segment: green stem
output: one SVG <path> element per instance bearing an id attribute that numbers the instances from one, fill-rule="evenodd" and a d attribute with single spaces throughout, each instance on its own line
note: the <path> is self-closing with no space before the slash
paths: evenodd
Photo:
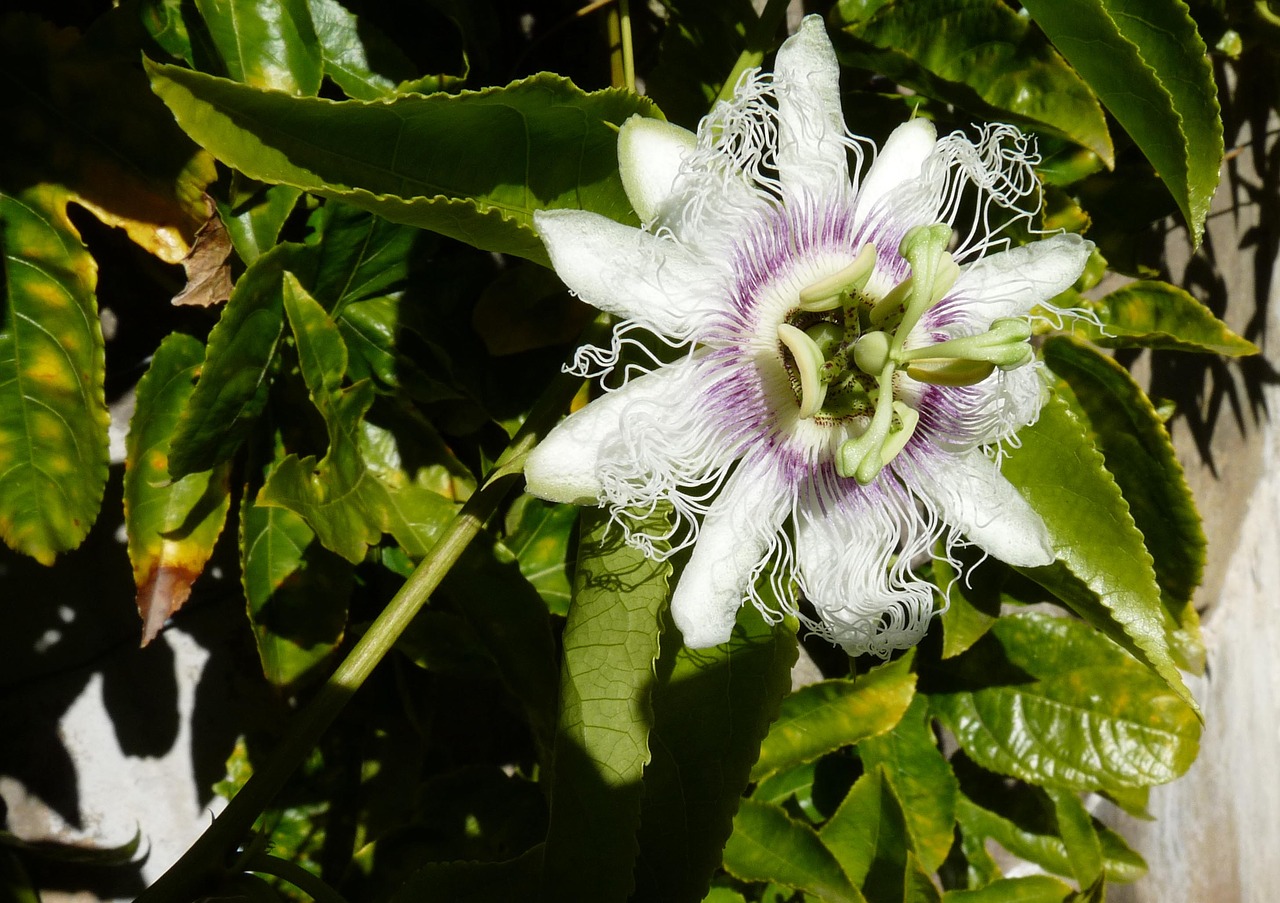
<path id="1" fill-rule="evenodd" d="M 194 898 L 206 879 L 226 873 L 225 863 L 293 772 L 315 748 L 320 737 L 390 649 L 520 477 L 527 454 L 556 421 L 580 387 L 580 379 L 562 373 L 552 381 L 479 490 L 465 504 L 401 588 L 312 700 L 297 714 L 282 742 L 272 753 L 264 767 L 255 772 L 210 826 L 169 870 L 138 897 L 136 903 L 185 903 Z M 583 342 L 593 341 L 607 325 L 607 316 L 601 314 L 588 328 Z"/>
<path id="2" fill-rule="evenodd" d="M 268 874 L 282 879 L 305 893 L 318 903 L 346 903 L 345 899 L 333 888 L 299 864 L 266 854 L 259 854 L 242 865 L 246 871 Z"/>
<path id="3" fill-rule="evenodd" d="M 766 7 L 758 19 L 748 31 L 744 48 L 736 63 L 723 84 L 716 101 L 731 99 L 741 74 L 749 69 L 760 66 L 766 53 L 773 48 L 774 37 L 789 4 L 789 0 L 768 0 Z"/>
<path id="4" fill-rule="evenodd" d="M 608 36 L 611 49 L 611 83 L 613 87 L 624 87 L 635 94 L 636 85 L 631 23 L 629 11 L 629 0 L 616 0 L 614 7 L 610 10 L 607 21 Z"/>

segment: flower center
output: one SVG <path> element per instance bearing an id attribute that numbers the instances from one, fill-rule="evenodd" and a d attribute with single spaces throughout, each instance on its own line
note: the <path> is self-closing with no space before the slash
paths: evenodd
<path id="1" fill-rule="evenodd" d="M 838 474 L 866 485 L 904 449 L 919 423 L 920 413 L 903 399 L 895 397 L 896 375 L 900 370 L 917 381 L 948 386 L 973 385 L 999 368 L 1007 371 L 1031 362 L 1030 323 L 1014 318 L 996 319 L 986 333 L 953 339 L 907 350 L 906 341 L 924 313 L 944 298 L 959 276 L 959 267 L 946 250 L 951 228 L 942 223 L 912 228 L 900 242 L 899 253 L 912 270 L 909 276 L 878 300 L 865 291 L 876 263 L 877 249 L 868 243 L 848 267 L 803 289 L 794 308 L 777 329 L 783 360 L 793 383 L 801 417 L 861 422 L 864 432 L 843 444 L 835 457 Z"/>

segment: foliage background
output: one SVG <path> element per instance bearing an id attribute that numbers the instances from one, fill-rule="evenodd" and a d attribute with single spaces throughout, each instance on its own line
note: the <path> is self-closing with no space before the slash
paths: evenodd
<path id="1" fill-rule="evenodd" d="M 778 37 L 743 3 L 676 4 L 631 10 L 636 69 L 652 102 L 610 89 L 610 9 L 579 17 L 566 5 L 522 9 L 502 4 L 344 5 L 334 2 L 156 2 L 8 14 L 0 24 L 8 82 L 0 207 L 5 255 L 5 318 L 0 338 L 1 532 L 11 549 L 53 570 L 6 558 L 6 599 L 40 599 L 28 588 L 60 580 L 135 588 L 144 637 L 152 637 L 205 570 L 237 575 L 206 590 L 251 654 L 233 671 L 264 695 L 323 715 L 267 718 L 222 729 L 207 788 L 231 795 L 249 772 L 293 774 L 272 806 L 240 796 L 243 825 L 193 857 L 175 879 L 252 896 L 323 894 L 291 862 L 353 899 L 500 899 L 515 893 L 561 899 L 1101 899 L 1107 882 L 1137 878 L 1142 859 L 1083 807 L 1090 793 L 1141 813 L 1149 786 L 1177 777 L 1194 758 L 1200 727 L 1177 672 L 1203 663 L 1192 594 L 1203 562 L 1203 534 L 1162 423 L 1168 417 L 1099 346 L 1238 354 L 1252 351 L 1142 253 L 1149 226 L 1178 211 L 1198 236 L 1222 158 L 1221 127 L 1205 50 L 1269 65 L 1267 9 L 1157 2 L 1139 22 L 1125 3 L 1091 2 L 1079 17 L 1060 22 L 1051 3 L 844 2 L 825 12 L 841 53 L 850 126 L 879 139 L 913 110 L 948 127 L 993 117 L 1036 130 L 1046 156 L 1044 226 L 1086 231 L 1102 252 L 1083 284 L 1110 333 L 1047 337 L 1043 347 L 1059 391 L 1006 472 L 1040 506 L 1066 553 L 1056 568 L 1026 575 L 985 563 L 920 650 L 889 663 L 853 662 L 806 642 L 822 681 L 789 694 L 796 641 L 745 613 L 729 648 L 693 655 L 659 629 L 669 573 L 602 539 L 598 516 L 507 494 L 504 449 L 523 423 L 536 435 L 579 389 L 555 375 L 591 314 L 562 292 L 527 224 L 537 206 L 584 206 L 629 221 L 608 129 L 636 111 L 694 126 L 744 49 L 772 50 Z M 359 637 L 388 637 L 377 617 L 413 568 L 472 515 L 488 523 L 376 671 L 317 689 Z M 2 855 L 14 895 L 65 862 L 66 851 L 32 850 L 13 839 Z M 66 553 L 124 519 L 133 581 L 107 541 L 91 572 Z M 107 402 L 136 401 L 127 443 L 110 466 Z M 985 839 L 1056 876 L 1003 878 Z M 305 761 L 300 757 L 357 686 L 361 697 Z M 11 665 L 14 693 L 40 673 L 28 655 Z M 1139 280 L 1107 292 L 1105 269 Z M 134 851 L 98 851 L 104 868 Z"/>

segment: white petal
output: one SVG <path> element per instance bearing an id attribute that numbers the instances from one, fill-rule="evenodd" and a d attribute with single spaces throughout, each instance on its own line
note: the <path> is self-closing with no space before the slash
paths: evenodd
<path id="1" fill-rule="evenodd" d="M 674 124 L 633 114 L 621 127 L 618 140 L 618 155 L 621 179 L 629 200 L 642 221 L 648 223 L 657 218 L 667 200 L 671 197 L 674 184 L 683 164 L 696 146 L 697 139 L 695 134 Z"/>
<path id="2" fill-rule="evenodd" d="M 939 532 L 936 524 L 923 518 L 913 499 L 891 480 L 882 479 L 866 487 L 850 488 L 851 480 L 814 488 L 810 497 L 803 498 L 796 529 L 796 552 L 800 585 L 821 619 L 813 628 L 854 655 L 870 652 L 880 655 L 916 644 L 926 631 L 933 608 L 933 589 L 911 571 L 911 561 L 929 549 Z"/>
<path id="3" fill-rule="evenodd" d="M 820 16 L 810 15 L 802 21 L 799 31 L 784 42 L 777 54 L 774 81 L 778 104 L 778 136 L 777 163 L 780 180 L 791 193 L 825 199 L 835 191 L 847 190 L 849 181 L 842 111 L 839 92 L 839 65 Z"/>
<path id="4" fill-rule="evenodd" d="M 903 184 L 919 177 L 925 160 L 930 156 L 937 142 L 936 128 L 927 119 L 913 119 L 897 127 L 886 141 L 859 186 L 854 216 L 855 222 L 861 223 L 870 215 L 874 207 L 889 193 Z"/>
<path id="5" fill-rule="evenodd" d="M 967 453 L 938 459 L 941 465 L 932 469 L 922 464 L 914 475 L 918 491 L 935 506 L 945 521 L 961 529 L 969 539 L 991 555 L 1011 565 L 1029 567 L 1050 565 L 1055 558 L 1051 541 L 1043 520 L 990 460 L 978 449 Z"/>
<path id="6" fill-rule="evenodd" d="M 654 331 L 678 340 L 693 336 L 706 319 L 712 299 L 719 297 L 714 276 L 717 270 L 700 262 L 678 242 L 621 224 L 597 214 L 575 210 L 540 210 L 534 214 L 534 223 L 546 246 L 557 274 L 580 298 L 598 309 L 633 320 Z"/>
<path id="7" fill-rule="evenodd" d="M 729 640 L 739 608 L 746 597 L 755 572 L 778 540 L 779 531 L 790 510 L 791 488 L 779 473 L 767 463 L 751 465 L 743 462 L 724 487 L 702 523 L 694 550 L 673 594 L 672 616 L 689 648 L 707 648 Z"/>
<path id="8" fill-rule="evenodd" d="M 603 488 L 600 475 L 601 449 L 620 435 L 625 414 L 638 403 L 683 398 L 688 392 L 689 368 L 672 366 L 632 379 L 623 387 L 596 399 L 558 424 L 527 456 L 524 471 L 527 492 L 546 500 L 583 505 L 601 504 Z"/>
<path id="9" fill-rule="evenodd" d="M 938 315 L 954 311 L 976 330 L 985 330 L 997 318 L 1026 316 L 1035 306 L 1046 302 L 1072 286 L 1088 261 L 1094 244 L 1074 234 L 1059 234 L 1030 244 L 989 255 L 964 268 L 946 300 L 935 307 L 931 314 Z"/>

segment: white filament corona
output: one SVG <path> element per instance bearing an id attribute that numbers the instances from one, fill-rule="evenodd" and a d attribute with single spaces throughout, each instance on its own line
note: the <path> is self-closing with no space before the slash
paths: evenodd
<path id="1" fill-rule="evenodd" d="M 624 351 L 645 349 L 639 330 L 687 353 L 666 365 L 648 351 L 633 355 L 609 392 L 564 420 L 530 456 L 525 467 L 529 491 L 546 499 L 606 506 L 630 543 L 655 557 L 694 547 L 672 597 L 673 615 L 688 645 L 701 648 L 728 640 L 739 605 L 749 599 L 771 620 L 798 613 L 811 629 L 853 653 L 883 654 L 919 641 L 935 608 L 933 588 L 912 567 L 939 546 L 945 554 L 966 541 L 1014 565 L 1047 565 L 1055 557 L 1043 521 L 1002 475 L 995 459 L 1038 414 L 1045 391 L 1021 322 L 1075 282 L 1092 248 L 1076 235 L 1056 235 L 1014 248 L 1007 228 L 1037 211 L 1034 147 L 1010 125 L 988 126 L 974 142 L 959 132 L 939 138 L 926 120 L 900 125 L 867 167 L 874 145 L 845 131 L 835 57 L 819 17 L 809 17 L 779 51 L 774 74 L 747 73 L 730 102 L 718 104 L 694 134 L 660 121 L 632 118 L 620 130 L 619 155 L 624 187 L 646 227 L 637 230 L 584 211 L 541 211 L 534 218 L 558 274 L 581 299 L 620 318 L 611 347 L 579 350 L 575 371 L 598 377 L 616 369 Z M 660 507 L 674 511 L 673 527 L 656 537 L 648 515 Z"/>

